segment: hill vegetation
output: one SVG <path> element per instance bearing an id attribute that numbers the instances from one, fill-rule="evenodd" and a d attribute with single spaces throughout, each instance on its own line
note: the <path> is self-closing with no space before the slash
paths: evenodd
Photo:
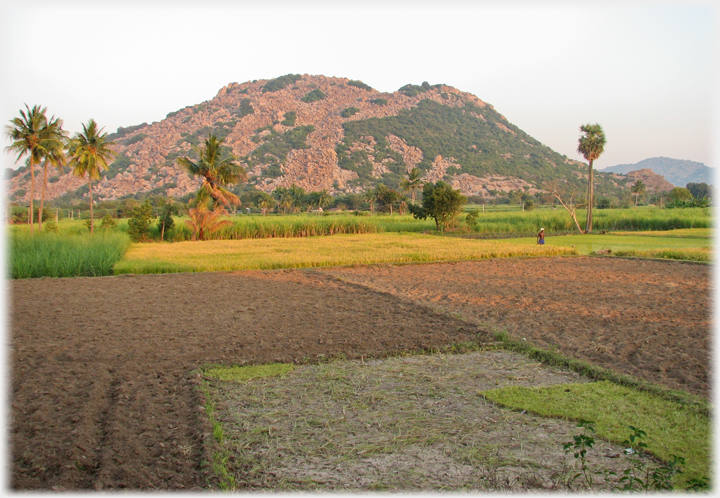
<path id="1" fill-rule="evenodd" d="M 513 192 L 533 196 L 542 191 L 544 182 L 558 180 L 580 193 L 586 190 L 585 165 L 557 153 L 520 130 L 492 107 L 475 96 L 443 84 L 406 84 L 393 93 L 380 92 L 360 80 L 293 74 L 272 79 L 228 84 L 213 99 L 168 113 L 162 121 L 119 128 L 107 138 L 115 142 L 116 158 L 93 191 L 101 202 L 131 197 L 141 200 L 150 195 L 164 195 L 181 199 L 197 190 L 198 182 L 175 164 L 178 158 L 195 153 L 192 148 L 202 143 L 211 133 L 225 141 L 223 151 L 237 156 L 248 173 L 248 184 L 234 189 L 236 194 L 249 190 L 268 193 L 294 184 L 310 192 L 328 191 L 331 195 L 361 194 L 382 184 L 396 190 L 409 170 L 418 167 L 425 182 L 443 180 L 467 196 L 499 201 Z M 47 187 L 47 199 L 84 200 L 83 183 L 66 169 L 53 176 Z M 6 172 L 8 194 L 13 201 L 28 202 L 30 174 L 26 166 Z M 620 199 L 629 189 L 626 178 L 618 175 L 598 173 L 596 190 L 600 195 Z"/>

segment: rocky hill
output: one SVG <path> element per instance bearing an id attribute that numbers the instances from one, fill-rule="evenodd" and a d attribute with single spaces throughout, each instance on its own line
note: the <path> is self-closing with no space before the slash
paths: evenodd
<path id="1" fill-rule="evenodd" d="M 604 172 L 610 172 L 622 174 L 627 174 L 634 171 L 648 169 L 661 176 L 675 186 L 684 187 L 689 183 L 706 183 L 711 185 L 715 183 L 712 168 L 698 162 L 686 160 L 682 160 L 663 157 L 656 157 L 643 160 L 634 164 L 623 164 L 609 167 L 602 170 Z"/>
<path id="2" fill-rule="evenodd" d="M 650 169 L 639 169 L 641 170 L 631 171 L 627 173 L 627 177 L 633 184 L 637 180 L 641 180 L 650 192 L 666 192 L 671 190 L 676 186 L 669 182 L 661 175 L 659 175 Z"/>
<path id="3" fill-rule="evenodd" d="M 428 181 L 444 179 L 467 195 L 480 195 L 491 198 L 501 193 L 520 189 L 533 195 L 547 181 L 557 178 L 580 191 L 585 191 L 586 165 L 561 155 L 532 138 L 476 96 L 445 85 L 406 85 L 392 94 L 380 92 L 359 81 L 325 76 L 288 75 L 273 79 L 230 84 L 220 89 L 213 99 L 169 113 L 162 121 L 119 129 L 109 137 L 116 142 L 117 158 L 94 189 L 94 199 L 111 200 L 146 193 L 181 197 L 195 191 L 200 183 L 175 165 L 176 157 L 195 154 L 193 149 L 212 133 L 225 139 L 225 144 L 249 173 L 248 187 L 268 192 L 295 184 L 310 192 L 326 189 L 331 193 L 361 192 L 381 182 L 395 189 L 410 168 L 419 167 Z M 52 199 L 71 191 L 83 196 L 87 190 L 85 182 L 67 172 L 51 176 L 46 198 Z M 20 167 L 6 183 L 10 199 L 29 200 L 29 172 Z M 624 175 L 597 173 L 597 194 L 616 194 L 629 183 Z"/>

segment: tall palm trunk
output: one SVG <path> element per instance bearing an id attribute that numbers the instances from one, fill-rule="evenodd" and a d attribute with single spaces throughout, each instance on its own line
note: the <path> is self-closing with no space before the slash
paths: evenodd
<path id="1" fill-rule="evenodd" d="M 42 232 L 43 211 L 44 207 L 44 202 L 46 190 L 47 180 L 47 161 L 48 160 L 44 161 L 43 170 L 44 172 L 40 206 L 38 218 L 39 226 L 39 232 Z"/>
<path id="2" fill-rule="evenodd" d="M 34 234 L 34 197 L 35 185 L 34 164 L 33 155 L 31 151 L 29 164 L 31 171 L 31 181 L 30 204 L 30 214 L 29 219 L 31 235 L 32 237 Z"/>
<path id="3" fill-rule="evenodd" d="M 588 190 L 588 197 L 587 218 L 586 222 L 585 233 L 590 233 L 592 230 L 592 211 L 594 200 L 594 187 L 593 164 L 593 160 L 589 160 L 589 172 L 588 177 L 589 181 Z"/>
<path id="4" fill-rule="evenodd" d="M 89 177 L 89 191 L 90 213 L 90 233 L 92 234 L 94 231 L 94 221 L 93 210 L 92 189 L 92 179 L 93 178 Z"/>

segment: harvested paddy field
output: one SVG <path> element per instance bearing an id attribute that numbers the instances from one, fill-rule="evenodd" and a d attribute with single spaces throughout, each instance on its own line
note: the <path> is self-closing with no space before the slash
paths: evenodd
<path id="1" fill-rule="evenodd" d="M 454 343 L 492 341 L 497 330 L 519 339 L 662 385 L 708 398 L 709 378 L 711 266 L 676 262 L 575 257 L 571 258 L 502 259 L 474 262 L 345 268 L 24 280 L 10 281 L 11 484 L 14 489 L 204 489 L 217 483 L 212 471 L 213 433 L 205 413 L 198 368 L 210 364 L 312 363 L 340 355 L 367 363 L 397 352 L 440 349 Z M 506 372 L 528 363 L 515 354 L 490 361 L 486 382 L 513 377 L 523 385 L 579 381 L 572 375 L 533 365 L 532 374 Z M 532 442 L 542 441 L 539 424 L 556 427 L 559 421 L 531 423 L 515 420 L 519 414 L 483 413 L 494 421 L 502 420 L 522 431 L 516 437 L 533 456 Z M 558 436 L 563 442 L 575 425 L 566 422 Z M 409 454 L 406 459 L 438 460 L 441 456 Z M 488 480 L 508 477 L 489 468 Z M 545 487 L 548 481 L 539 481 L 525 488 Z M 510 425 L 496 430 L 505 438 Z M 405 465 L 388 459 L 383 465 Z M 468 469 L 456 468 L 458 479 Z M 263 487 L 263 477 L 252 484 Z"/>

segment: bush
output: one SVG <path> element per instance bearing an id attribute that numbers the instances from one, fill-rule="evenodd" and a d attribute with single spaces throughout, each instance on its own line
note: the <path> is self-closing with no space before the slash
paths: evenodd
<path id="1" fill-rule="evenodd" d="M 148 135 L 144 133 L 140 133 L 124 141 L 123 144 L 127 146 L 134 144 L 141 141 L 145 139 Z"/>
<path id="2" fill-rule="evenodd" d="M 347 84 L 350 86 L 353 86 L 364 90 L 368 90 L 368 91 L 372 90 L 372 87 L 360 81 L 356 80 L 349 80 Z"/>
<path id="3" fill-rule="evenodd" d="M 134 208 L 132 216 L 128 221 L 128 234 L 134 242 L 146 241 L 148 239 L 150 231 L 150 223 L 154 218 L 151 204 L 146 200 L 141 206 Z"/>
<path id="4" fill-rule="evenodd" d="M 306 103 L 309 103 L 317 101 L 322 100 L 326 97 L 325 93 L 319 89 L 315 89 L 304 96 L 301 100 Z"/>
<path id="5" fill-rule="evenodd" d="M 102 218 L 100 228 L 103 229 L 113 229 L 117 227 L 117 221 L 114 219 L 112 217 L 109 213 L 106 213 Z"/>
<path id="6" fill-rule="evenodd" d="M 289 74 L 271 80 L 267 83 L 261 89 L 263 93 L 268 92 L 273 92 L 281 90 L 285 88 L 289 85 L 301 79 L 301 75 L 297 74 Z"/>
<path id="7" fill-rule="evenodd" d="M 284 114 L 284 119 L 281 123 L 282 125 L 287 126 L 294 126 L 296 122 L 297 114 L 295 111 L 289 111 Z"/>
<path id="8" fill-rule="evenodd" d="M 348 118 L 354 115 L 360 111 L 360 109 L 356 107 L 350 107 L 345 109 L 341 112 L 341 116 L 347 118 Z"/>
<path id="9" fill-rule="evenodd" d="M 384 106 L 388 104 L 388 103 L 387 99 L 383 98 L 379 98 L 371 100 L 371 103 L 378 105 Z"/>

